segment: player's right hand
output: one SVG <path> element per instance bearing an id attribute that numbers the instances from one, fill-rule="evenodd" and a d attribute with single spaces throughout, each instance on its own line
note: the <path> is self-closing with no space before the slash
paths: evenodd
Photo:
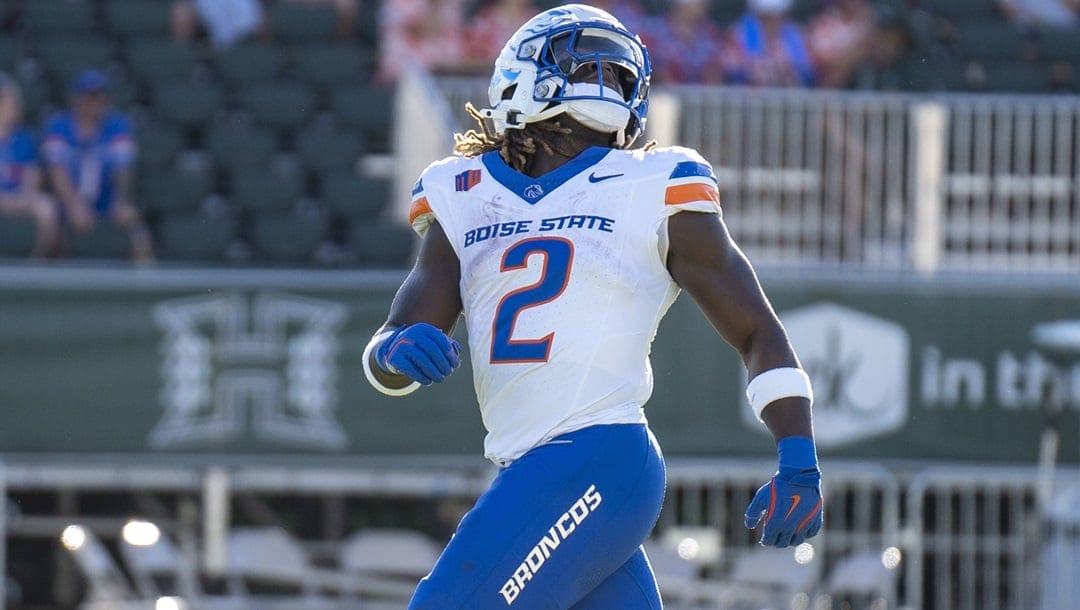
<path id="1" fill-rule="evenodd" d="M 460 345 L 438 328 L 428 323 L 417 323 L 399 327 L 381 343 L 376 352 L 375 360 L 379 367 L 389 374 L 405 375 L 424 385 L 441 382 L 447 378 L 460 364 Z"/>

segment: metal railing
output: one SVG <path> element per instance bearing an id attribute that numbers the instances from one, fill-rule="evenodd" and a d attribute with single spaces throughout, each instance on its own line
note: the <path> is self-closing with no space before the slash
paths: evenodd
<path id="1" fill-rule="evenodd" d="M 885 269 L 1080 272 L 1080 98 L 1063 96 L 930 95 L 682 86 L 663 91 L 677 100 L 674 134 L 667 134 L 661 144 L 678 144 L 697 149 L 715 166 L 726 220 L 737 240 L 756 263 L 795 266 L 833 266 Z M 446 77 L 437 81 L 460 130 L 473 127 L 462 109 L 466 100 L 486 101 L 484 80 Z M 668 124 L 673 117 L 655 117 Z"/>

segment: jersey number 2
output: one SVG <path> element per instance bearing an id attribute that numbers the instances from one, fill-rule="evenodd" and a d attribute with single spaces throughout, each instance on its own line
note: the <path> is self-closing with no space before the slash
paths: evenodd
<path id="1" fill-rule="evenodd" d="M 538 339 L 512 339 L 514 328 L 519 314 L 524 310 L 550 302 L 562 294 L 568 283 L 574 251 L 573 244 L 567 239 L 551 237 L 527 238 L 510 246 L 503 254 L 500 271 L 507 272 L 526 268 L 530 257 L 534 255 L 543 255 L 543 264 L 539 279 L 533 284 L 511 291 L 503 297 L 496 308 L 492 331 L 492 340 L 490 362 L 495 363 L 535 363 L 547 361 L 553 340 L 554 331 Z"/>

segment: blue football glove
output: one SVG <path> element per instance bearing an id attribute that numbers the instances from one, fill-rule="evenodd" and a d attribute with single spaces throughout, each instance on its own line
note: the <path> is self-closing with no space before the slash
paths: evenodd
<path id="1" fill-rule="evenodd" d="M 812 440 L 805 437 L 790 437 L 781 440 L 778 446 L 780 454 L 780 468 L 770 481 L 758 489 L 745 514 L 745 524 L 748 529 L 762 525 L 760 541 L 762 545 L 780 547 L 795 546 L 816 535 L 821 529 L 823 518 L 823 504 L 820 486 L 821 475 L 818 469 Z"/>
<path id="2" fill-rule="evenodd" d="M 417 323 L 397 328 L 377 349 L 375 359 L 378 366 L 388 373 L 407 376 L 423 385 L 428 385 L 445 380 L 461 363 L 459 344 L 434 325 L 423 323 Z"/>

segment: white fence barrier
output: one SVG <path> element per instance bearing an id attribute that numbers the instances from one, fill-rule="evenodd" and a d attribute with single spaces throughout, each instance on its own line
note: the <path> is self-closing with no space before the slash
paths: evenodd
<path id="1" fill-rule="evenodd" d="M 1077 272 L 1080 262 L 1080 98 L 1065 96 L 1020 96 L 916 95 L 686 86 L 663 90 L 677 99 L 677 140 L 659 142 L 695 147 L 714 164 L 728 225 L 756 263 L 796 266 L 819 265 L 888 269 Z M 486 80 L 446 77 L 437 80 L 459 129 L 472 127 L 462 108 L 466 100 L 486 101 Z M 671 125 L 670 111 L 654 118 Z"/>
<path id="2" fill-rule="evenodd" d="M 668 549 L 673 558 L 658 552 L 654 566 L 674 608 L 768 608 L 779 610 L 848 608 L 930 610 L 1044 610 L 1074 607 L 1080 558 L 1080 513 L 1076 512 L 1080 475 L 1074 468 L 1057 471 L 1058 492 L 1051 508 L 1039 503 L 1037 469 L 1008 467 L 931 467 L 911 472 L 888 469 L 870 462 L 825 461 L 825 528 L 806 546 L 774 553 L 757 545 L 754 532 L 743 528 L 743 512 L 757 488 L 772 474 L 776 463 L 767 460 L 675 459 L 668 461 L 668 490 L 653 549 Z M 474 460 L 455 463 L 397 460 L 394 465 L 380 464 L 345 469 L 271 466 L 191 467 L 9 463 L 0 473 L 10 494 L 63 488 L 67 494 L 113 492 L 177 494 L 197 512 L 196 495 L 309 496 L 368 496 L 374 498 L 472 498 L 487 488 L 494 469 Z M 30 514 L 0 514 L 0 530 L 13 537 L 57 537 L 67 524 L 77 522 L 106 539 L 115 539 L 130 515 Z M 197 524 L 209 515 L 158 515 L 163 532 L 198 534 Z M 192 572 L 212 569 L 197 552 L 181 553 Z M 222 537 L 227 531 L 211 527 L 205 534 Z M 220 500 L 202 503 L 208 513 Z M 209 472 L 220 482 L 207 486 Z M 211 547 L 215 541 L 203 539 L 199 546 Z"/>

